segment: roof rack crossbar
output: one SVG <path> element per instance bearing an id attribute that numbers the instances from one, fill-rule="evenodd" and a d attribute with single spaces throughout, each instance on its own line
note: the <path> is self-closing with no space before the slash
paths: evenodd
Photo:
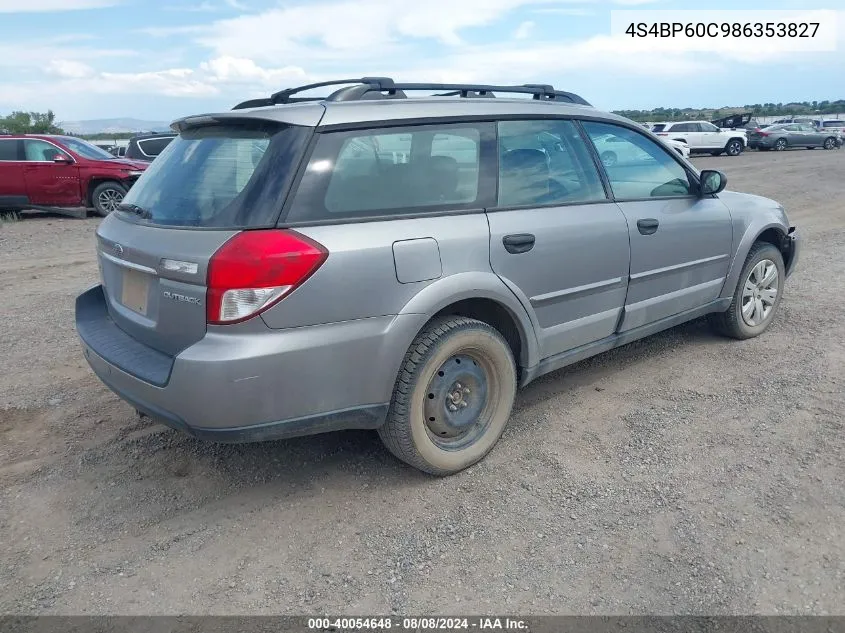
<path id="1" fill-rule="evenodd" d="M 535 99 L 556 100 L 561 100 L 583 105 L 590 105 L 586 100 L 574 93 L 556 90 L 550 85 L 531 84 L 517 85 L 452 84 L 440 83 L 400 83 L 391 81 L 389 86 L 371 84 L 373 90 L 383 91 L 388 90 L 393 90 L 406 92 L 413 91 L 445 92 L 447 96 L 473 97 L 486 96 L 493 93 L 531 94 Z"/>
<path id="2" fill-rule="evenodd" d="M 266 98 L 248 100 L 237 105 L 232 109 L 240 109 L 314 100 L 339 101 L 350 101 L 367 100 L 375 98 L 405 98 L 408 91 L 426 91 L 439 93 L 435 96 L 458 96 L 462 98 L 494 98 L 496 93 L 529 94 L 536 100 L 559 100 L 587 106 L 592 105 L 575 93 L 557 90 L 553 86 L 545 84 L 499 85 L 437 83 L 398 83 L 388 77 L 363 77 L 356 79 L 341 79 L 314 83 L 279 91 Z M 345 85 L 348 87 L 336 90 L 327 97 L 310 98 L 292 96 L 298 93 L 317 88 Z"/>

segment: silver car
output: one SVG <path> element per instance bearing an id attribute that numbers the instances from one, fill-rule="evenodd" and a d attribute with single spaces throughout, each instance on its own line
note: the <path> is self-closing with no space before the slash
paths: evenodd
<path id="1" fill-rule="evenodd" d="M 178 134 L 96 231 L 100 283 L 77 297 L 76 324 L 89 365 L 108 387 L 141 413 L 200 438 L 221 441 L 255 441 L 345 429 L 377 429 L 389 451 L 429 474 L 450 475 L 480 460 L 493 448 L 508 422 L 516 390 L 544 374 L 706 314 L 720 333 L 739 339 L 760 335 L 770 326 L 799 255 L 799 237 L 779 203 L 757 196 L 724 191 L 726 177 L 718 171 L 698 171 L 640 125 L 595 109 L 577 95 L 543 86 L 397 84 L 386 78 L 312 84 L 242 104 L 231 111 L 186 117 L 173 123 Z M 612 141 L 626 160 L 603 165 L 596 144 Z M 302 90 L 341 84 L 329 97 L 306 101 Z M 408 97 L 416 91 L 446 92 L 441 96 Z"/>
<path id="2" fill-rule="evenodd" d="M 781 151 L 791 148 L 802 148 L 813 149 L 819 147 L 829 150 L 839 147 L 838 136 L 835 131 L 823 128 L 819 129 L 808 123 L 789 123 L 787 124 L 778 124 L 756 129 L 749 134 L 748 141 L 749 147 L 764 150 L 773 149 L 777 151 Z"/>

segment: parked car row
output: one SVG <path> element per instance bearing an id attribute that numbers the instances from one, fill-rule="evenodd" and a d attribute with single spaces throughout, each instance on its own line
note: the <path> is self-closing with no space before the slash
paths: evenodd
<path id="1" fill-rule="evenodd" d="M 32 208 L 60 208 L 84 214 L 91 207 L 98 215 L 105 216 L 115 209 L 131 186 L 148 166 L 147 162 L 116 158 L 106 151 L 82 139 L 60 135 L 27 135 L 5 134 L 0 137 L 0 209 L 5 211 Z"/>
<path id="2" fill-rule="evenodd" d="M 84 216 L 89 208 L 102 217 L 114 211 L 132 185 L 155 157 L 175 138 L 175 134 L 140 135 L 132 138 L 126 148 L 112 148 L 108 151 L 82 139 L 61 135 L 16 135 L 5 133 L 0 136 L 0 211 L 15 211 L 28 208 L 58 210 Z"/>
<path id="3" fill-rule="evenodd" d="M 845 122 L 836 120 L 820 122 L 816 126 L 810 119 L 800 122 L 792 119 L 770 125 L 760 125 L 749 116 L 744 115 L 712 122 L 702 121 L 689 121 L 656 123 L 651 128 L 652 132 L 662 139 L 687 143 L 691 152 L 708 152 L 715 156 L 724 153 L 730 156 L 738 155 L 747 148 L 766 150 L 773 149 L 780 151 L 790 148 L 805 147 L 809 149 L 820 147 L 827 149 L 834 149 L 841 146 Z M 714 123 L 734 124 L 729 128 L 720 127 Z"/>

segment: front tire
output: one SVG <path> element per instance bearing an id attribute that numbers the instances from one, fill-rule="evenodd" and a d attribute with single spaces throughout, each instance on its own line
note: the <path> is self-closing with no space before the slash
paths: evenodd
<path id="1" fill-rule="evenodd" d="M 432 321 L 416 337 L 406 354 L 396 382 L 387 421 L 378 431 L 381 439 L 390 452 L 403 461 L 422 471 L 439 476 L 454 474 L 478 462 L 487 455 L 500 438 L 510 417 L 517 386 L 515 361 L 509 345 L 498 331 L 486 323 L 463 317 L 444 317 Z"/>
<path id="2" fill-rule="evenodd" d="M 737 139 L 732 139 L 728 141 L 725 147 L 725 152 L 730 156 L 738 156 L 742 151 L 743 147 L 741 141 Z"/>
<path id="3" fill-rule="evenodd" d="M 612 151 L 605 151 L 600 154 L 601 161 L 605 167 L 612 167 L 616 165 L 618 161 L 618 158 L 616 153 Z"/>
<path id="4" fill-rule="evenodd" d="M 126 193 L 126 188 L 118 182 L 109 181 L 99 184 L 92 193 L 92 201 L 96 214 L 101 217 L 105 217 L 115 210 L 122 200 Z"/>
<path id="5" fill-rule="evenodd" d="M 730 307 L 724 312 L 710 315 L 711 326 L 719 333 L 735 339 L 748 339 L 762 334 L 770 325 L 774 318 L 782 297 L 785 278 L 785 268 L 781 252 L 772 244 L 765 242 L 758 242 L 752 246 L 742 271 Z"/>
<path id="6" fill-rule="evenodd" d="M 823 148 L 826 150 L 831 150 L 836 148 L 837 144 L 836 139 L 833 137 L 829 137 L 824 141 Z"/>

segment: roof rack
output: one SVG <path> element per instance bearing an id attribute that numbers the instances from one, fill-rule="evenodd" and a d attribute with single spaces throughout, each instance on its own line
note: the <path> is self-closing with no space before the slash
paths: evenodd
<path id="1" fill-rule="evenodd" d="M 364 77 L 357 79 L 342 79 L 309 84 L 276 92 L 269 97 L 245 101 L 235 106 L 234 110 L 308 101 L 328 101 L 332 102 L 383 99 L 403 99 L 407 97 L 406 92 L 415 91 L 426 91 L 440 93 L 433 96 L 469 98 L 494 98 L 496 93 L 529 94 L 536 100 L 563 101 L 576 104 L 590 106 L 588 102 L 578 95 L 570 92 L 555 90 L 553 86 L 541 84 L 501 85 L 423 83 L 397 83 L 393 79 L 384 77 Z M 318 88 L 336 85 L 347 85 L 347 87 L 338 89 L 326 97 L 294 97 L 298 93 Z"/>

